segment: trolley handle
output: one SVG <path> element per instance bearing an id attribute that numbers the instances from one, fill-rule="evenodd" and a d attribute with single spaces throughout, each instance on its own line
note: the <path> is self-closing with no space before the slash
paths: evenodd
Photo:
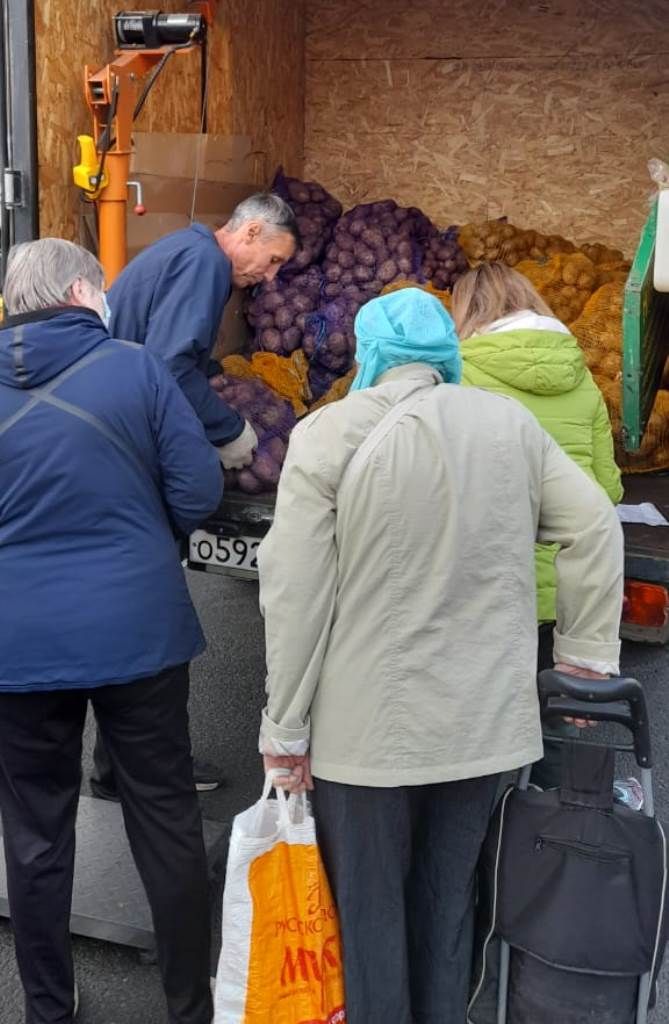
<path id="1" fill-rule="evenodd" d="M 558 715 L 581 718 L 593 721 L 608 721 L 622 725 L 630 731 L 633 737 L 635 754 L 638 765 L 643 768 L 651 768 L 651 745 L 648 715 L 645 696 L 642 686 L 636 679 L 619 677 L 598 680 L 588 679 L 551 670 L 543 670 L 538 677 L 540 709 L 542 719 Z"/>

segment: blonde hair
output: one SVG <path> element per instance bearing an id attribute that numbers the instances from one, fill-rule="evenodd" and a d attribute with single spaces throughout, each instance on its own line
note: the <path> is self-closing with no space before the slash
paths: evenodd
<path id="1" fill-rule="evenodd" d="M 530 310 L 538 314 L 553 317 L 553 312 L 526 277 L 499 261 L 482 263 L 459 278 L 453 289 L 452 314 L 460 340 L 464 340 L 478 333 L 485 333 L 485 328 L 505 316 L 524 310 Z"/>

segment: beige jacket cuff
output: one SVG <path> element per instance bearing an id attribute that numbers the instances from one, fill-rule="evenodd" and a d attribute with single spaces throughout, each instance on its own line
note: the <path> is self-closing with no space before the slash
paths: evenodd
<path id="1" fill-rule="evenodd" d="M 261 716 L 261 726 L 259 740 L 259 753 L 274 756 L 302 756 L 308 752 L 310 741 L 310 721 L 300 728 L 292 729 L 280 726 L 269 718 L 267 710 L 263 709 Z"/>
<path id="2" fill-rule="evenodd" d="M 579 640 L 564 636 L 555 629 L 554 634 L 554 659 L 556 663 L 561 662 L 579 668 L 589 669 L 603 674 L 618 675 L 621 644 L 617 641 L 608 642 Z"/>

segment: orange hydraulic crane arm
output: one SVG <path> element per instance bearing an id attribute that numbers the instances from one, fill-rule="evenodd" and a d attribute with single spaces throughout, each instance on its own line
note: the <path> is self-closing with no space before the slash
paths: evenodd
<path id="1" fill-rule="evenodd" d="M 138 105 L 139 87 L 150 71 L 157 75 L 172 54 L 178 55 L 190 51 L 200 45 L 199 40 L 176 45 L 170 44 L 154 47 L 136 46 L 118 49 L 110 62 L 100 70 L 93 73 L 89 67 L 85 67 L 85 97 L 93 116 L 93 137 L 80 136 L 82 161 L 74 170 L 74 179 L 89 200 L 95 201 L 98 210 L 99 256 L 105 272 L 107 287 L 111 285 L 127 261 L 126 217 L 133 123 L 148 92 L 146 87 Z M 205 24 L 212 25 L 218 0 L 199 0 L 189 6 L 203 16 Z"/>

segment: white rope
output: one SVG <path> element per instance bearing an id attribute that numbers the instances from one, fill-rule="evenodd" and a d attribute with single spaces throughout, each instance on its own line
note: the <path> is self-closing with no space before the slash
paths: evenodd
<path id="1" fill-rule="evenodd" d="M 207 53 L 206 67 L 200 127 L 200 139 L 205 140 L 204 124 L 208 105 L 208 93 L 210 73 L 210 63 L 209 54 Z M 200 163 L 204 149 L 204 142 L 202 141 L 196 160 L 195 172 L 193 182 L 193 191 L 190 218 L 190 223 L 193 223 L 195 212 L 197 191 L 199 183 L 201 170 Z M 209 41 L 208 33 L 204 44 L 208 49 Z"/>
<path id="2" fill-rule="evenodd" d="M 486 975 L 486 964 L 488 947 L 495 933 L 496 925 L 498 894 L 498 879 L 504 828 L 504 823 L 507 801 L 513 791 L 513 787 L 509 787 L 502 799 L 499 828 L 494 870 L 492 919 L 490 929 L 484 942 L 482 953 L 482 961 L 480 977 L 477 986 L 468 1003 L 467 1010 L 466 1024 L 473 1024 L 470 1014 L 480 994 L 484 984 Z"/>

